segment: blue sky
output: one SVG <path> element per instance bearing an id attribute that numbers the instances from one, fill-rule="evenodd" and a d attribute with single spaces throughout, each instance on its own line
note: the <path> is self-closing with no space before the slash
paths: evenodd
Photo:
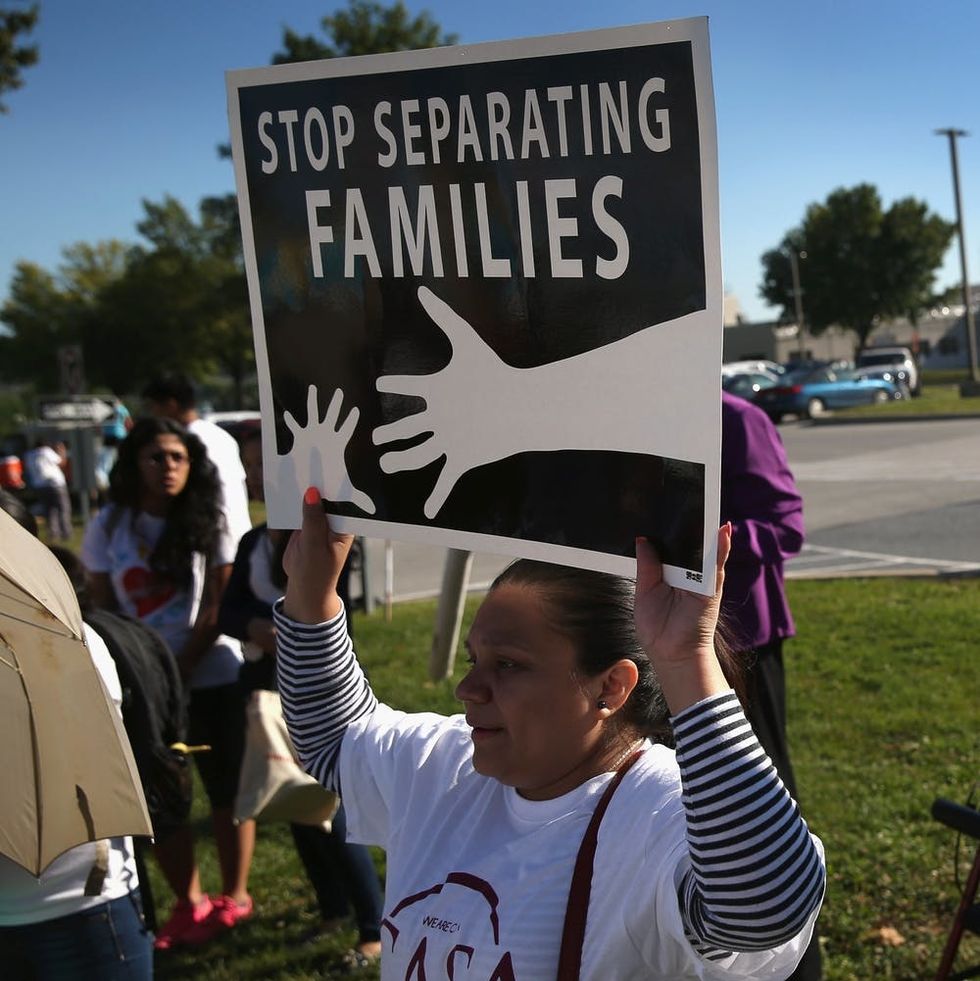
<path id="1" fill-rule="evenodd" d="M 870 182 L 878 187 L 886 203 L 911 194 L 948 219 L 955 217 L 948 144 L 932 130 L 953 125 L 974 134 L 959 143 L 960 177 L 972 279 L 980 278 L 980 9 L 977 0 L 847 0 L 699 0 L 590 0 L 407 1 L 411 10 L 428 9 L 442 25 L 468 43 L 703 15 L 709 16 L 718 131 L 723 271 L 725 284 L 753 320 L 775 314 L 759 300 L 760 255 L 802 218 L 806 206 L 838 187 Z M 134 242 L 143 198 L 157 202 L 170 193 L 194 212 L 201 197 L 234 190 L 231 164 L 218 158 L 214 147 L 228 138 L 224 70 L 265 65 L 279 45 L 284 24 L 301 33 L 318 33 L 319 19 L 339 5 L 325 0 L 41 0 L 41 21 L 32 38 L 40 45 L 40 63 L 25 74 L 25 88 L 4 97 L 11 111 L 0 119 L 0 301 L 6 295 L 16 261 L 23 258 L 54 269 L 66 245 L 115 238 Z M 939 277 L 940 287 L 959 283 L 959 258 L 954 244 Z"/>

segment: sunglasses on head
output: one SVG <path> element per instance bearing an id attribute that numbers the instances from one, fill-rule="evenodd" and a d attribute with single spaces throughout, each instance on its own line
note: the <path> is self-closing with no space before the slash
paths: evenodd
<path id="1" fill-rule="evenodd" d="M 172 451 L 158 450 L 147 456 L 147 459 L 152 463 L 159 466 L 168 461 L 179 465 L 190 462 L 187 454 L 179 451 Z"/>

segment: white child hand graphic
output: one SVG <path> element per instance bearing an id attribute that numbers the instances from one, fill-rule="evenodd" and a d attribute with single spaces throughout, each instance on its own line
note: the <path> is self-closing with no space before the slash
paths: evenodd
<path id="1" fill-rule="evenodd" d="M 376 509 L 374 502 L 367 494 L 353 486 L 346 464 L 345 453 L 359 417 L 359 409 L 353 406 L 344 421 L 340 421 L 343 398 L 342 389 L 336 389 L 322 421 L 319 416 L 317 387 L 310 384 L 308 392 L 306 425 L 302 427 L 288 410 L 284 412 L 283 420 L 293 436 L 293 447 L 287 455 L 279 457 L 279 494 L 284 495 L 292 494 L 292 500 L 299 502 L 301 493 L 309 486 L 317 487 L 325 499 L 335 502 L 350 502 L 367 513 L 374 514 Z"/>
<path id="2" fill-rule="evenodd" d="M 379 461 L 385 474 L 420 469 L 444 456 L 445 461 L 435 486 L 424 505 L 424 513 L 430 520 L 436 516 L 460 478 L 471 469 L 506 457 L 522 449 L 520 432 L 514 430 L 513 396 L 517 377 L 523 373 L 505 364 L 462 317 L 424 286 L 417 291 L 421 304 L 433 321 L 446 335 L 452 347 L 451 361 L 441 370 L 427 375 L 391 375 L 378 378 L 376 384 L 379 392 L 416 396 L 425 399 L 426 409 L 376 428 L 371 436 L 376 446 L 427 435 L 424 441 L 408 449 L 384 452 Z M 458 438 L 460 417 L 468 406 L 479 406 L 479 412 L 469 413 L 473 428 L 468 427 L 463 439 Z M 455 430 L 458 439 L 450 443 L 449 437 Z"/>

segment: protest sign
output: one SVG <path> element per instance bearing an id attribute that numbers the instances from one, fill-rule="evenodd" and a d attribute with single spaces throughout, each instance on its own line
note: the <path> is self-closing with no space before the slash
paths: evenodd
<path id="1" fill-rule="evenodd" d="M 270 526 L 296 527 L 304 488 L 318 485 L 340 527 L 355 533 L 538 558 L 629 575 L 635 572 L 634 537 L 647 534 L 661 549 L 671 581 L 702 592 L 712 588 L 719 480 L 721 307 L 716 148 L 706 20 L 696 19 L 588 33 L 289 65 L 228 73 L 229 112 L 258 365 Z"/>

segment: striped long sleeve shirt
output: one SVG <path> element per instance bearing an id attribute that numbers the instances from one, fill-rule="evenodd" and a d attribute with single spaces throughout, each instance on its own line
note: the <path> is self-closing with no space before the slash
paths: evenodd
<path id="1" fill-rule="evenodd" d="M 826 877 L 820 852 L 797 808 L 754 735 L 733 692 L 722 693 L 690 706 L 673 719 L 691 865 L 678 887 L 678 899 L 686 936 L 700 957 L 719 961 L 736 951 L 769 951 L 799 934 L 821 902 Z M 340 792 L 338 760 L 343 735 L 351 723 L 373 712 L 378 703 L 354 655 L 343 612 L 328 623 L 312 626 L 298 624 L 285 617 L 277 604 L 274 616 L 277 630 L 279 686 L 285 716 L 296 749 L 305 767 L 327 788 Z"/>

